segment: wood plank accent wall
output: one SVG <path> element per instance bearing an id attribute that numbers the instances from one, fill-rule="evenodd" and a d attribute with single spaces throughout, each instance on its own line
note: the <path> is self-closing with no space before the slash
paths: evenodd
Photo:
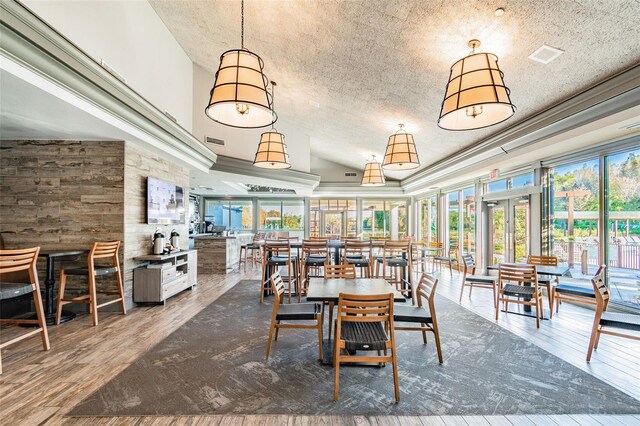
<path id="1" fill-rule="evenodd" d="M 132 306 L 133 268 L 141 264 L 130 260 L 136 256 L 151 253 L 151 239 L 156 226 L 146 224 L 146 178 L 151 176 L 185 187 L 185 203 L 188 203 L 189 169 L 174 163 L 168 156 L 151 151 L 129 142 L 117 141 L 64 141 L 60 140 L 14 141 L 0 141 L 0 231 L 6 248 L 14 248 L 39 246 L 43 249 L 70 248 L 89 248 L 93 241 L 122 240 L 121 261 L 123 266 L 125 294 L 128 306 Z M 188 248 L 188 224 L 161 227 L 167 238 L 174 227 L 181 235 L 181 248 Z M 44 263 L 39 264 L 41 285 L 44 285 Z M 56 262 L 56 275 L 60 268 L 73 262 Z M 86 258 L 73 261 L 86 264 Z"/>
<path id="2" fill-rule="evenodd" d="M 141 147 L 130 142 L 125 142 L 125 167 L 124 171 L 125 189 L 124 231 L 125 235 L 124 253 L 125 291 L 128 301 L 132 300 L 133 269 L 142 264 L 131 259 L 135 257 L 152 253 L 152 237 L 157 226 L 161 229 L 168 241 L 172 229 L 176 229 L 180 236 L 180 244 L 183 249 L 188 249 L 188 224 L 174 225 L 154 225 L 146 223 L 146 199 L 147 177 L 151 176 L 183 187 L 185 191 L 185 209 L 188 210 L 189 170 L 185 167 L 173 162 L 166 156 Z"/>
<path id="3" fill-rule="evenodd" d="M 0 230 L 6 248 L 17 248 L 39 246 L 43 249 L 74 248 L 89 248 L 94 240 L 124 240 L 124 141 L 74 141 L 58 140 L 16 141 L 2 140 L 0 144 Z M 87 262 L 84 258 L 56 263 L 56 273 L 64 266 L 74 262 Z M 44 261 L 39 261 L 40 285 L 44 285 Z"/>

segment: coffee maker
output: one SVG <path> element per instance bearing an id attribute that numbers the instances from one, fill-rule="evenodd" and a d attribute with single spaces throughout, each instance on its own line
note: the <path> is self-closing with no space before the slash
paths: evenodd
<path id="1" fill-rule="evenodd" d="M 157 228 L 153 236 L 153 254 L 156 255 L 160 255 L 164 254 L 165 246 L 165 237 L 163 233 L 161 232 L 160 228 Z"/>

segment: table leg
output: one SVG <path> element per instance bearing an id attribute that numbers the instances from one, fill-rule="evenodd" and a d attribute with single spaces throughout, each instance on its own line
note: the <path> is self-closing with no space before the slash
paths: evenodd
<path id="1" fill-rule="evenodd" d="M 47 325 L 55 325 L 56 317 L 56 312 L 54 306 L 54 302 L 53 298 L 55 282 L 54 259 L 53 257 L 46 257 L 45 298 L 45 317 Z M 76 314 L 68 311 L 62 310 L 60 322 L 63 323 L 75 318 Z"/>

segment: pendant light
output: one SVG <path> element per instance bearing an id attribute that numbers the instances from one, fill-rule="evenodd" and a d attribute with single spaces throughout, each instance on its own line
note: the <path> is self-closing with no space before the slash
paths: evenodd
<path id="1" fill-rule="evenodd" d="M 405 131 L 403 124 L 399 124 L 399 130 L 394 134 L 389 137 L 389 139 L 384 158 L 382 168 L 389 170 L 410 170 L 416 168 L 420 165 L 413 136 Z"/>
<path id="2" fill-rule="evenodd" d="M 472 50 L 469 55 L 454 63 L 451 69 L 450 75 L 438 122 L 439 127 L 449 130 L 471 130 L 490 126 L 506 120 L 514 114 L 516 107 L 512 104 L 509 96 L 510 90 L 505 86 L 503 81 L 504 73 L 499 69 L 497 56 L 491 53 L 476 53 L 475 49 L 480 46 L 480 40 L 472 39 L 468 44 Z"/>
<path id="3" fill-rule="evenodd" d="M 262 133 L 254 161 L 254 165 L 258 167 L 272 169 L 286 169 L 291 167 L 289 160 L 289 157 L 283 134 L 278 132 L 273 125 L 270 131 Z M 276 83 L 271 80 L 273 95 L 275 94 Z"/>
<path id="4" fill-rule="evenodd" d="M 385 179 L 381 165 L 376 159 L 376 155 L 373 155 L 371 161 L 367 162 L 365 166 L 361 183 L 362 186 L 385 186 Z"/>
<path id="5" fill-rule="evenodd" d="M 226 51 L 221 55 L 219 68 L 215 75 L 215 81 L 210 93 L 210 100 L 205 112 L 208 117 L 221 124 L 233 127 L 244 128 L 258 128 L 267 126 L 272 124 L 277 120 L 277 116 L 273 111 L 271 95 L 267 91 L 267 78 L 263 72 L 264 62 L 258 55 L 244 48 L 244 0 L 241 1 L 241 48 Z"/>

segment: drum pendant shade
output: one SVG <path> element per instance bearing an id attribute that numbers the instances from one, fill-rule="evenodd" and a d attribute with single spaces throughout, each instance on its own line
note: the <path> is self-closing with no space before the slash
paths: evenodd
<path id="1" fill-rule="evenodd" d="M 254 165 L 261 168 L 278 169 L 286 169 L 291 167 L 283 134 L 279 133 L 274 129 L 268 132 L 262 133 L 258 148 L 255 156 Z"/>
<path id="2" fill-rule="evenodd" d="M 452 66 L 438 122 L 439 127 L 449 130 L 468 130 L 477 129 L 493 125 L 504 121 L 513 115 L 516 109 L 509 98 L 510 92 L 503 82 L 504 73 L 499 69 L 497 56 L 490 53 L 473 53 L 461 59 Z M 478 40 L 473 40 L 468 43 L 474 49 L 480 44 Z"/>
<path id="3" fill-rule="evenodd" d="M 271 94 L 267 90 L 268 79 L 263 72 L 263 61 L 259 56 L 245 49 L 235 49 L 224 52 L 220 59 L 220 67 L 216 74 L 209 103 L 205 112 L 212 120 L 231 127 L 248 128 L 258 128 L 271 125 L 277 120 L 277 116 L 273 110 Z"/>
<path id="4" fill-rule="evenodd" d="M 389 137 L 389 139 L 384 158 L 382 168 L 389 170 L 410 170 L 416 168 L 420 165 L 413 137 L 411 134 L 406 133 L 403 129 L 403 125 L 401 123 L 399 131 Z"/>
<path id="5" fill-rule="evenodd" d="M 365 166 L 361 183 L 362 186 L 385 186 L 385 179 L 382 168 L 380 163 L 376 161 L 375 156 L 365 165 Z"/>

